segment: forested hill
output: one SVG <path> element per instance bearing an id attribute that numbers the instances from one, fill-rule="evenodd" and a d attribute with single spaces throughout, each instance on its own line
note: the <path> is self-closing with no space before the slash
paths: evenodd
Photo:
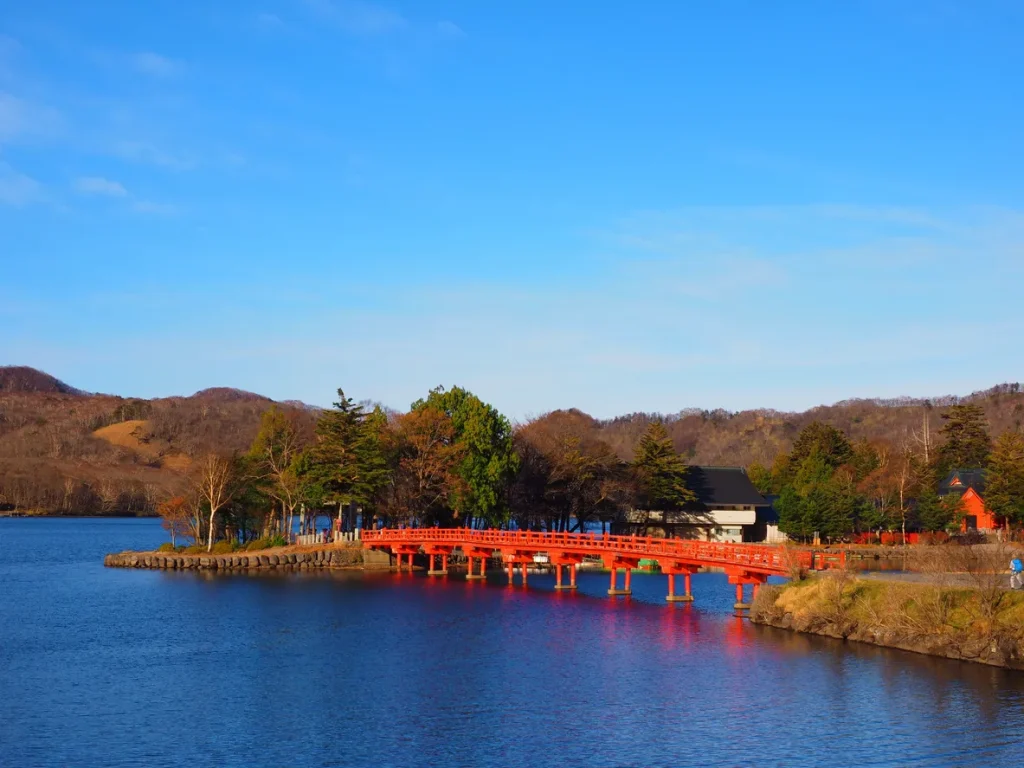
<path id="1" fill-rule="evenodd" d="M 147 514 L 165 496 L 183 489 L 192 460 L 208 452 L 223 453 L 247 451 L 258 430 L 261 414 L 275 402 L 261 395 L 228 388 L 205 389 L 190 396 L 146 400 L 83 392 L 42 372 L 22 367 L 0 367 L 0 511 L 15 509 L 60 514 Z M 300 403 L 281 403 L 278 407 L 296 413 L 311 437 L 317 411 Z"/>
<path id="2" fill-rule="evenodd" d="M 636 413 L 594 423 L 602 437 L 623 458 L 630 458 L 636 441 L 651 421 L 661 419 L 673 440 L 674 446 L 693 464 L 747 466 L 756 462 L 768 466 L 780 452 L 788 452 L 800 431 L 815 420 L 843 430 L 851 440 L 883 441 L 896 445 L 924 429 L 927 420 L 934 441 L 942 424 L 941 416 L 945 409 L 956 404 L 974 403 L 982 407 L 988 420 L 990 433 L 994 436 L 1024 424 L 1024 396 L 1018 383 L 1000 385 L 965 396 L 946 396 L 933 398 L 865 399 L 848 400 L 798 413 L 788 413 L 769 410 L 753 410 L 740 412 L 687 410 L 674 415 Z"/>
<path id="3" fill-rule="evenodd" d="M 22 367 L 0 367 L 0 512 L 12 509 L 70 514 L 141 514 L 150 512 L 162 498 L 183 488 L 193 460 L 207 453 L 230 453 L 248 450 L 258 430 L 261 414 L 275 402 L 258 394 L 225 388 L 206 389 L 189 396 L 147 400 L 85 393 L 40 371 Z M 1007 384 L 965 397 L 946 397 L 929 400 L 853 400 L 794 414 L 769 411 L 684 411 L 676 415 L 634 414 L 600 422 L 580 413 L 574 422 L 608 444 L 623 460 L 630 460 L 637 440 L 651 420 L 663 421 L 675 445 L 690 463 L 747 466 L 754 462 L 770 465 L 778 453 L 788 451 L 800 430 L 815 419 L 842 429 L 852 439 L 882 440 L 897 443 L 928 421 L 932 430 L 939 430 L 943 408 L 959 402 L 975 402 L 985 410 L 993 436 L 1024 421 L 1024 398 L 1018 384 Z M 297 402 L 275 403 L 295 416 L 306 441 L 310 441 L 318 411 Z"/>

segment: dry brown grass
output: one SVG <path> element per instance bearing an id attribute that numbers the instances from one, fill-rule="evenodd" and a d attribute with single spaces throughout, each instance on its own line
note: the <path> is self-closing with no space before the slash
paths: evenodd
<path id="1" fill-rule="evenodd" d="M 187 455 L 173 451 L 167 442 L 152 437 L 149 432 L 149 423 L 145 420 L 128 420 L 103 427 L 93 432 L 94 436 L 113 445 L 133 451 L 150 462 L 158 462 L 159 466 L 182 472 L 187 471 L 193 462 Z"/>
<path id="2" fill-rule="evenodd" d="M 833 571 L 776 588 L 763 589 L 751 612 L 755 621 L 793 629 L 1002 666 L 1024 668 L 1024 593 L 1006 590 L 1006 567 L 999 573 L 993 567 L 1005 553 L 992 547 L 982 552 L 959 551 L 941 554 L 946 567 L 957 564 L 976 579 L 970 586 L 952 586 L 942 583 L 942 576 L 953 576 L 933 560 L 937 583 L 904 582 L 879 579 L 859 579 L 849 572 Z"/>

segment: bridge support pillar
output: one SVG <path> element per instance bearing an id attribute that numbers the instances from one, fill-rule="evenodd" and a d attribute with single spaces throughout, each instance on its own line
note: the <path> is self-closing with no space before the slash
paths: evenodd
<path id="1" fill-rule="evenodd" d="M 514 563 L 510 562 L 507 564 L 508 584 L 511 586 L 514 582 L 514 571 L 515 567 Z"/>
<path id="2" fill-rule="evenodd" d="M 428 576 L 436 576 L 447 575 L 447 555 L 441 555 L 443 564 L 441 569 L 437 569 L 437 554 L 430 554 L 430 564 L 428 572 Z"/>
<path id="3" fill-rule="evenodd" d="M 521 566 L 522 583 L 524 587 L 527 585 L 527 563 L 523 562 Z"/>
<path id="4" fill-rule="evenodd" d="M 475 580 L 484 579 L 485 563 L 482 557 L 480 559 L 480 574 L 474 574 L 474 560 L 477 558 L 471 557 L 467 557 L 468 565 L 468 569 L 467 580 Z"/>
<path id="5" fill-rule="evenodd" d="M 750 605 L 744 602 L 744 598 L 743 583 L 736 583 L 736 602 L 734 605 L 734 609 L 739 610 L 746 610 L 750 608 Z"/>
<path id="6" fill-rule="evenodd" d="M 684 594 L 676 594 L 675 589 L 675 580 L 677 573 L 671 570 L 668 575 L 668 589 L 669 593 L 665 600 L 669 602 L 692 602 L 693 598 L 690 588 L 690 574 L 687 570 L 683 573 L 684 577 Z"/>
<path id="7" fill-rule="evenodd" d="M 572 590 L 576 589 L 575 567 L 575 563 L 562 564 L 556 564 L 556 581 L 555 590 Z M 563 566 L 569 569 L 569 584 L 563 582 L 562 570 Z"/>
<path id="8" fill-rule="evenodd" d="M 627 565 L 624 581 L 624 588 L 620 590 L 617 587 L 617 572 L 618 568 L 613 566 L 611 569 L 610 586 L 608 594 L 612 596 L 627 595 L 631 595 L 630 584 L 630 575 L 629 568 Z"/>

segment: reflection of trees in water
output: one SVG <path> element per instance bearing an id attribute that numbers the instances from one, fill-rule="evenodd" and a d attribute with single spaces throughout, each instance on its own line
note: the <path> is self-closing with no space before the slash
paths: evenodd
<path id="1" fill-rule="evenodd" d="M 862 717 L 866 706 L 880 713 L 871 720 L 888 717 L 905 722 L 908 716 L 930 721 L 937 717 L 947 719 L 958 730 L 961 723 L 970 722 L 974 728 L 986 725 L 1007 731 L 1024 727 L 1024 676 L 1020 672 L 971 662 L 964 662 L 862 643 L 756 625 L 749 625 L 763 642 L 791 657 L 823 658 L 829 673 L 823 681 L 826 689 L 833 689 L 837 695 L 828 694 L 828 700 L 853 716 Z M 804 677 L 810 668 L 801 664 L 799 674 L 809 686 L 815 681 Z"/>

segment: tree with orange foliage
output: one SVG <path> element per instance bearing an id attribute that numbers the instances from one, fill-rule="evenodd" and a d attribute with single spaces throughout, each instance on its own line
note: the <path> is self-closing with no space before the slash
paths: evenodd
<path id="1" fill-rule="evenodd" d="M 175 496 L 164 501 L 158 505 L 157 512 L 162 521 L 162 527 L 170 534 L 172 546 L 176 546 L 176 540 L 178 536 L 185 537 L 192 533 L 190 504 L 184 496 Z"/>
<path id="2" fill-rule="evenodd" d="M 465 456 L 465 446 L 457 441 L 455 427 L 450 416 L 438 408 L 428 405 L 412 411 L 400 417 L 397 424 L 397 437 L 399 444 L 399 470 L 390 512 L 393 518 L 407 522 L 414 520 L 429 524 L 435 521 L 446 523 L 451 521 L 439 519 L 447 516 L 447 500 L 464 489 L 458 469 Z"/>
<path id="3" fill-rule="evenodd" d="M 512 492 L 515 519 L 522 528 L 543 524 L 550 530 L 566 531 L 583 529 L 587 521 L 596 517 L 607 519 L 628 506 L 632 492 L 624 467 L 609 445 L 599 437 L 597 421 L 576 409 L 566 411 L 555 411 L 534 420 L 517 431 L 516 441 L 523 463 Z M 538 510 L 535 502 L 538 497 L 544 499 L 544 506 Z"/>

